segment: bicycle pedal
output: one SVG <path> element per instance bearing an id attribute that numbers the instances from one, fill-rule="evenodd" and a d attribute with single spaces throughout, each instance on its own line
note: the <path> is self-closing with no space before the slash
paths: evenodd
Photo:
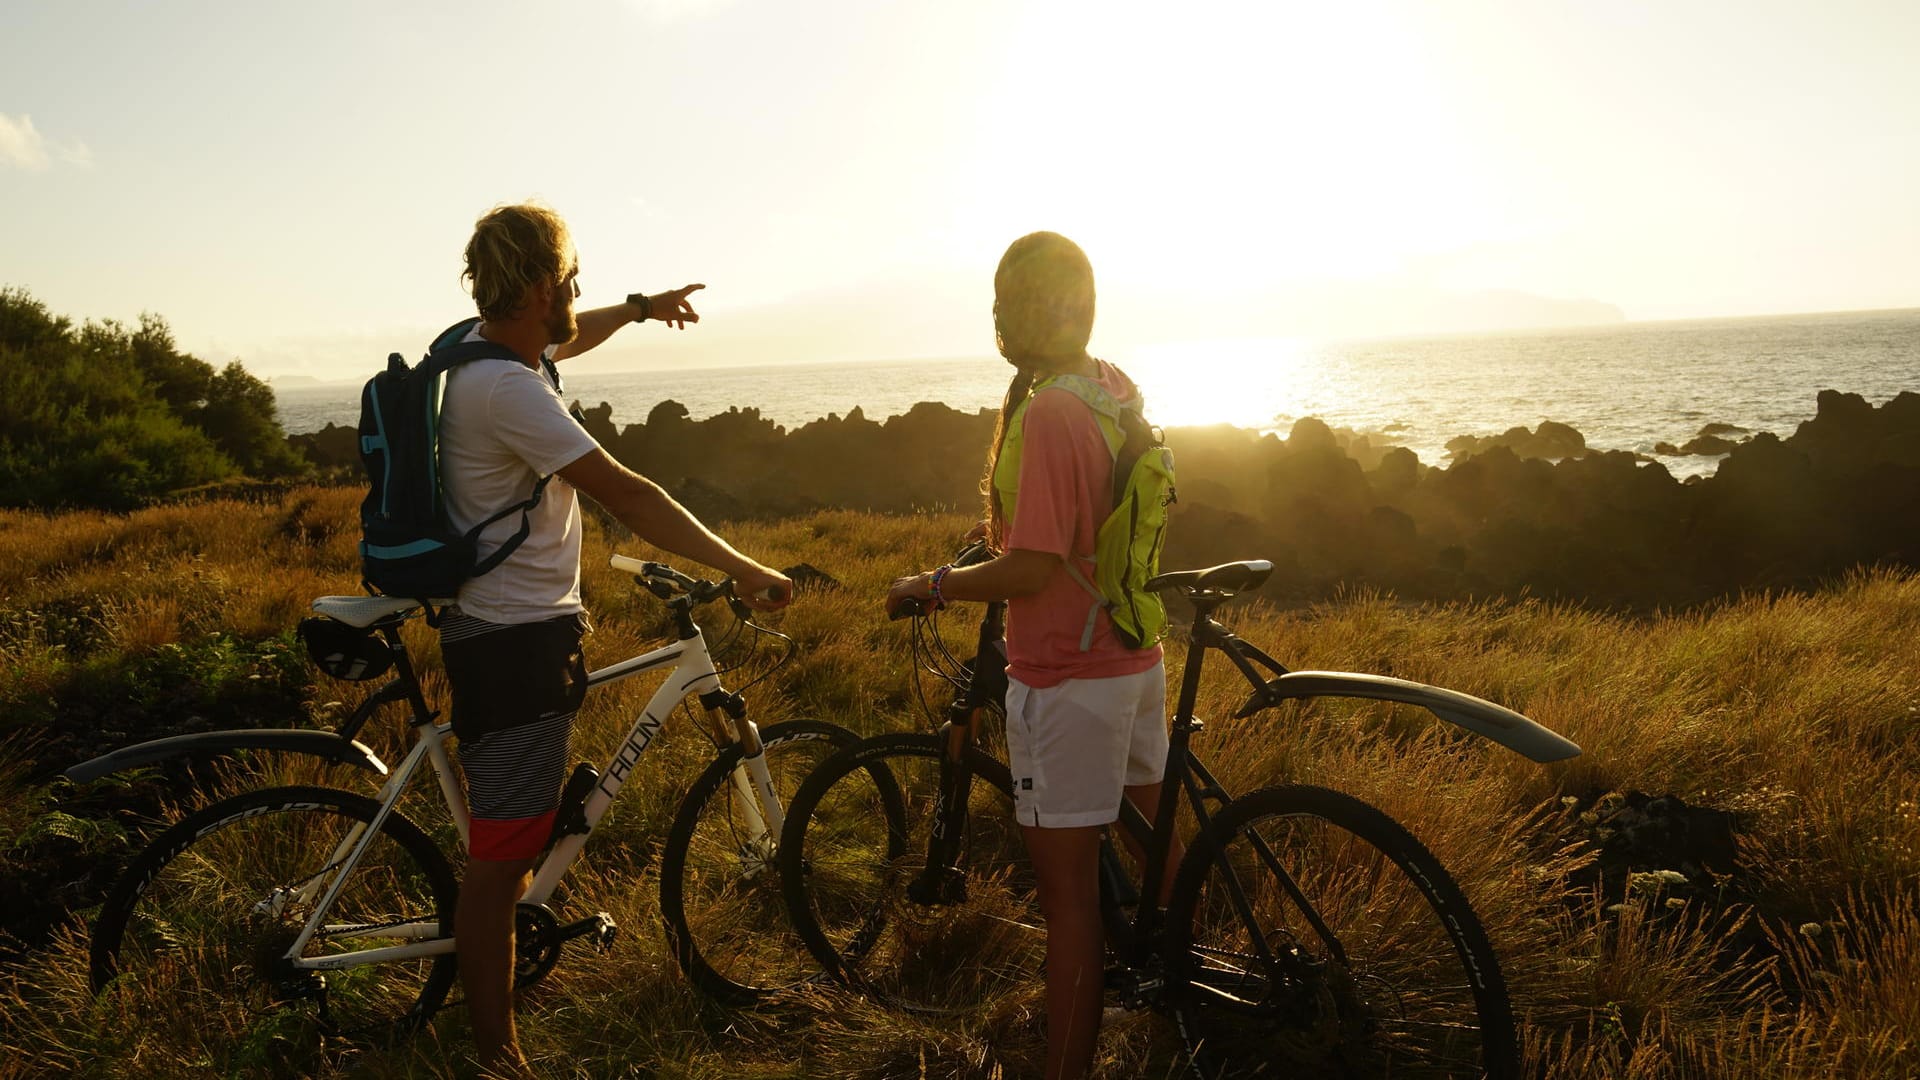
<path id="1" fill-rule="evenodd" d="M 291 974 L 275 981 L 274 989 L 283 1001 L 304 1000 L 316 1000 L 320 1014 L 326 1015 L 327 978 L 322 972 L 306 971 Z"/>
<path id="2" fill-rule="evenodd" d="M 1146 1007 L 1152 1003 L 1164 987 L 1164 978 L 1158 973 L 1115 964 L 1103 970 L 1103 985 L 1106 991 L 1116 997 L 1126 1009 L 1137 1009 Z"/>
<path id="3" fill-rule="evenodd" d="M 602 952 L 611 948 L 618 932 L 617 923 L 605 912 L 598 912 L 592 915 L 560 928 L 556 934 L 557 941 L 564 942 L 583 937 L 589 937 Z"/>

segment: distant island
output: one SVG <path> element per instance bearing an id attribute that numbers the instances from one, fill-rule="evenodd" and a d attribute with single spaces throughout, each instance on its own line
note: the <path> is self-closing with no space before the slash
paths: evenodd
<path id="1" fill-rule="evenodd" d="M 1481 322 L 1490 327 L 1498 326 L 1503 329 L 1532 329 L 1605 325 L 1628 322 L 1623 310 L 1615 304 L 1593 299 L 1548 297 L 1512 290 L 1483 290 L 1454 297 L 1463 306 L 1458 316 L 1463 322 Z"/>

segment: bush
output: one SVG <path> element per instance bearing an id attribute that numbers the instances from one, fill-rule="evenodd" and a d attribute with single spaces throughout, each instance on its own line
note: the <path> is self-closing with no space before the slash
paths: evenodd
<path id="1" fill-rule="evenodd" d="M 304 462 L 285 444 L 271 389 L 235 363 L 217 373 L 211 365 L 179 352 L 163 319 L 144 314 L 137 331 L 108 320 L 75 329 L 21 289 L 0 289 L 0 506 L 129 510 L 166 494 L 243 474 L 263 478 L 290 477 L 306 470 Z"/>

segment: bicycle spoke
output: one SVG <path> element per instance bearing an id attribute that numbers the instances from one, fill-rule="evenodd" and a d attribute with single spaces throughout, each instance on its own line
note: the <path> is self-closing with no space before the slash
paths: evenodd
<path id="1" fill-rule="evenodd" d="M 1208 870 L 1198 882 L 1183 880 L 1172 947 L 1182 950 L 1176 1008 L 1201 1076 L 1320 1075 L 1418 1077 L 1512 1075 L 1513 1029 L 1495 961 L 1463 897 L 1423 848 L 1377 811 L 1345 796 L 1312 788 L 1280 788 L 1255 793 L 1232 806 L 1215 820 L 1222 851 L 1200 854 Z M 1477 988 L 1475 971 L 1490 982 Z"/>
<path id="2" fill-rule="evenodd" d="M 741 780 L 738 749 L 730 749 L 714 762 L 690 790 L 670 832 L 661 870 L 662 911 L 672 948 L 683 969 L 705 993 L 741 1005 L 819 975 L 819 968 L 788 924 L 776 859 L 778 838 L 766 834 L 768 815 L 752 785 Z M 849 731 L 817 721 L 792 721 L 762 731 L 767 764 L 779 799 L 789 801 L 803 779 L 837 748 L 856 740 Z"/>
<path id="3" fill-rule="evenodd" d="M 931 736 L 899 735 L 871 740 L 879 752 L 856 758 L 842 755 L 811 778 L 795 804 L 787 836 L 799 849 L 787 853 L 788 897 L 798 929 L 821 961 L 864 991 L 900 1007 L 930 1011 L 991 1007 L 1009 994 L 1038 993 L 1046 937 L 1025 852 L 1004 787 L 1004 770 L 976 752 L 964 831 L 952 872 L 926 872 L 941 782 L 941 742 Z M 875 778 L 883 772 L 895 786 L 891 793 Z"/>
<path id="4" fill-rule="evenodd" d="M 342 837 L 372 818 L 378 804 L 361 796 L 310 787 L 252 792 L 205 809 L 163 834 L 129 871 L 127 885 L 108 898 L 94 942 L 94 980 L 135 1002 L 186 1046 L 201 1046 L 211 1062 L 223 1061 L 268 1027 L 304 1020 L 333 1035 L 411 1030 L 442 998 L 453 977 L 451 956 L 421 957 L 318 973 L 298 970 L 284 957 L 313 911 L 303 886 L 333 871 L 338 862 L 313 872 L 311 862 L 334 860 Z M 303 957 L 316 958 L 358 949 L 358 941 L 385 928 L 418 925 L 440 930 L 456 889 L 450 870 L 423 834 L 397 816 L 374 836 L 328 914 L 328 925 L 309 939 Z"/>

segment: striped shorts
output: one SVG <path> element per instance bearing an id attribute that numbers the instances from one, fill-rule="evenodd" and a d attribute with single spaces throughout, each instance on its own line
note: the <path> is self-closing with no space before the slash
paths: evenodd
<path id="1" fill-rule="evenodd" d="M 571 730 L 585 687 L 585 666 L 580 644 L 586 621 L 578 614 L 529 624 L 496 624 L 455 611 L 449 611 L 440 628 L 442 651 L 452 692 L 452 722 L 467 788 L 471 822 L 468 853 L 473 860 L 512 861 L 536 857 L 549 839 L 569 759 Z"/>

